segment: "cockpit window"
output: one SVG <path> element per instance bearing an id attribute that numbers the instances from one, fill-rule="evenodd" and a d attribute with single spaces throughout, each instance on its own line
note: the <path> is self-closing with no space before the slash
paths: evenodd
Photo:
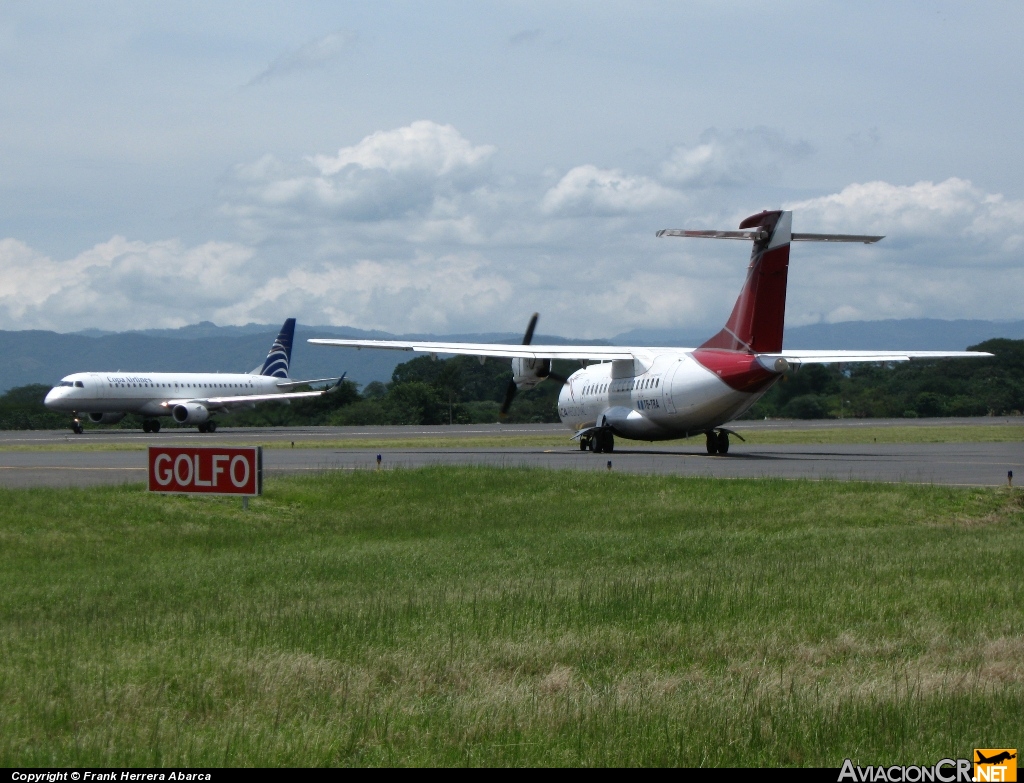
<path id="1" fill-rule="evenodd" d="M 84 388 L 84 383 L 81 381 L 75 381 L 74 383 L 74 387 L 79 388 Z"/>

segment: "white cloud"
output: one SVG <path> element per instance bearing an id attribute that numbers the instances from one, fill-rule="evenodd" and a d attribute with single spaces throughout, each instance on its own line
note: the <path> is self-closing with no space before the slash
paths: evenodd
<path id="1" fill-rule="evenodd" d="M 452 203 L 485 183 L 489 177 L 488 162 L 494 151 L 492 146 L 471 144 L 453 126 L 418 120 L 405 127 L 371 134 L 355 145 L 341 148 L 336 155 L 314 155 L 303 164 L 288 165 L 270 156 L 236 167 L 226 195 L 225 213 L 241 220 L 256 236 L 271 229 L 299 225 L 309 221 L 332 220 L 371 221 L 394 220 L 412 216 L 429 217 L 436 207 L 440 217 L 451 217 Z"/>
<path id="2" fill-rule="evenodd" d="M 451 125 L 443 125 L 427 120 L 412 122 L 409 126 L 387 131 L 379 131 L 366 137 L 356 145 L 341 148 L 335 156 L 316 155 L 310 158 L 324 176 L 334 175 L 349 166 L 365 169 L 380 169 L 391 173 L 420 172 L 438 177 L 475 169 L 493 154 L 494 147 L 486 145 L 474 146 Z"/>
<path id="3" fill-rule="evenodd" d="M 451 126 L 422 120 L 401 128 L 375 133 L 334 153 L 285 162 L 270 155 L 237 167 L 225 188 L 223 210 L 247 240 L 188 246 L 179 241 L 142 242 L 116 237 L 65 260 L 55 260 L 14 239 L 0 240 L 0 328 L 138 328 L 181 325 L 207 319 L 219 323 L 276 322 L 293 313 L 307 323 L 334 323 L 399 332 L 443 332 L 518 329 L 533 310 L 542 312 L 545 331 L 578 337 L 602 337 L 639 327 L 713 328 L 725 320 L 743 279 L 747 254 L 739 243 L 702 243 L 654 239 L 656 228 L 734 224 L 735 197 L 728 195 L 728 211 L 714 205 L 725 198 L 705 190 L 698 201 L 686 190 L 628 170 L 587 165 L 521 179 L 493 170 L 494 147 L 470 142 Z M 883 233 L 890 237 L 878 247 L 796 245 L 790 272 L 789 309 L 792 324 L 823 320 L 922 316 L 1019 318 L 1020 252 L 1024 245 L 1024 203 L 988 193 L 963 179 L 903 186 L 873 181 L 793 204 L 796 230 Z M 709 158 L 691 155 L 691 182 L 726 182 L 731 159 L 713 151 Z M 686 160 L 678 150 L 666 167 Z M 998 282 L 983 270 L 998 269 Z"/>
<path id="4" fill-rule="evenodd" d="M 232 321 L 278 319 L 282 310 L 310 312 L 331 322 L 400 331 L 513 329 L 530 311 L 541 310 L 548 329 L 580 337 L 609 335 L 637 327 L 704 327 L 723 322 L 742 282 L 746 256 L 738 244 L 654 240 L 655 229 L 698 222 L 718 227 L 735 223 L 733 196 L 727 210 L 714 208 L 717 197 L 695 200 L 686 187 L 733 182 L 807 151 L 765 129 L 704 136 L 703 147 L 678 148 L 662 169 L 690 185 L 676 188 L 642 174 L 585 163 L 563 173 L 544 191 L 544 177 L 518 179 L 492 171 L 493 147 L 469 142 L 454 127 L 423 121 L 373 134 L 333 155 L 308 156 L 305 172 L 269 157 L 239 168 L 230 211 L 261 226 L 259 256 L 279 254 L 278 242 L 292 249 L 287 265 L 225 315 Z M 789 298 L 794 322 L 935 315 L 942 317 L 1012 317 L 1021 311 L 1013 295 L 983 293 L 993 286 L 970 268 L 1019 265 L 1014 245 L 1024 233 L 1024 205 L 985 192 L 962 179 L 908 186 L 874 183 L 852 185 L 838 193 L 794 203 L 796 229 L 889 234 L 885 243 L 868 248 L 799 245 L 795 251 Z M 912 270 L 929 266 L 926 282 Z"/>
<path id="5" fill-rule="evenodd" d="M 792 326 L 823 321 L 828 322 L 929 317 L 947 319 L 973 318 L 992 319 L 1020 319 L 1019 291 L 1024 289 L 1024 268 L 1019 265 L 988 271 L 965 265 L 937 264 L 907 265 L 898 253 L 888 254 L 868 249 L 862 253 L 832 254 L 816 254 L 806 245 L 794 246 L 790 268 L 787 324 Z"/>
<path id="6" fill-rule="evenodd" d="M 308 42 L 299 48 L 283 55 L 273 62 L 264 70 L 251 79 L 247 86 L 251 86 L 271 79 L 303 71 L 321 68 L 338 57 L 359 38 L 355 32 L 347 30 L 337 30 L 326 35 Z"/>
<path id="7" fill-rule="evenodd" d="M 696 145 L 676 147 L 661 167 L 661 176 L 667 181 L 688 187 L 714 187 L 733 186 L 756 182 L 777 180 L 785 166 L 806 158 L 813 152 L 809 142 L 791 140 L 779 131 L 760 126 L 750 129 L 743 129 L 725 132 L 712 128 L 702 133 Z"/>
<path id="8" fill-rule="evenodd" d="M 906 186 L 880 181 L 851 184 L 840 192 L 787 205 L 797 216 L 794 221 L 802 230 L 842 231 L 886 234 L 890 244 L 904 251 L 910 246 L 927 246 L 934 263 L 943 264 L 953 263 L 973 265 L 981 262 L 1019 264 L 1019 253 L 1024 244 L 1024 201 L 1007 200 L 1000 194 L 986 193 L 966 179 L 950 178 L 938 183 L 924 181 Z M 935 245 L 946 248 L 937 257 Z"/>
<path id="9" fill-rule="evenodd" d="M 549 215 L 584 216 L 607 216 L 641 212 L 681 202 L 680 194 L 663 186 L 648 177 L 627 175 L 617 169 L 602 169 L 590 164 L 574 167 L 553 187 L 544 196 L 541 203 L 542 210 Z"/>
<path id="10" fill-rule="evenodd" d="M 334 257 L 328 262 L 297 259 L 286 265 L 271 263 L 251 248 L 232 243 L 209 243 L 189 248 L 174 240 L 147 243 L 115 237 L 67 260 L 55 260 L 14 239 L 0 239 L 0 274 L 7 283 L 0 291 L 0 329 L 47 329 L 73 331 L 86 328 L 129 329 L 176 327 L 208 319 L 220 324 L 271 323 L 296 314 L 306 323 L 333 323 L 406 331 L 472 329 L 506 304 L 515 292 L 514 283 L 486 257 L 472 252 L 438 255 L 420 252 L 399 258 Z"/>
<path id="11" fill-rule="evenodd" d="M 115 237 L 68 260 L 55 260 L 14 239 L 0 240 L 0 273 L 6 284 L 0 291 L 0 324 L 7 329 L 33 328 L 71 330 L 92 327 L 123 329 L 185 325 L 205 318 L 231 302 L 252 285 L 249 275 L 252 250 L 234 243 L 209 242 L 189 249 L 176 241 L 146 243 Z"/>
<path id="12" fill-rule="evenodd" d="M 411 258 L 338 260 L 329 264 L 296 266 L 266 280 L 243 301 L 222 311 L 221 317 L 232 323 L 279 319 L 281 313 L 302 312 L 305 322 L 345 324 L 403 332 L 414 331 L 448 331 L 474 328 L 507 304 L 514 292 L 514 285 L 484 257 L 474 253 L 436 255 L 417 253 Z"/>

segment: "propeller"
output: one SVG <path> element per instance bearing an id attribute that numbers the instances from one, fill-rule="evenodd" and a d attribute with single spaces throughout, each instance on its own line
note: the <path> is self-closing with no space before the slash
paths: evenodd
<path id="1" fill-rule="evenodd" d="M 518 389 L 514 379 L 510 379 L 506 391 L 505 396 L 499 411 L 499 417 L 503 419 L 506 418 L 511 405 L 517 393 Z M 539 313 L 534 313 L 531 317 L 522 341 L 523 346 L 531 343 L 534 331 L 539 317 Z"/>
<path id="2" fill-rule="evenodd" d="M 501 419 L 506 418 L 511 405 L 517 393 L 518 389 L 514 379 L 510 379 L 499 413 Z M 522 341 L 523 346 L 531 344 L 535 328 L 539 317 L 539 313 L 534 313 L 531 317 Z M 567 378 L 559 374 L 551 372 L 545 377 L 561 382 L 563 384 L 567 382 Z"/>

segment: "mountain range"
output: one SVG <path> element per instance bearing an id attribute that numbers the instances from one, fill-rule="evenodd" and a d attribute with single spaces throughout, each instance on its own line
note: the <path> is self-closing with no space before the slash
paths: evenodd
<path id="1" fill-rule="evenodd" d="M 69 373 L 92 370 L 247 372 L 262 364 L 280 325 L 257 324 L 218 327 L 208 321 L 180 328 L 124 332 L 83 331 L 69 334 L 38 330 L 0 331 L 8 352 L 8 362 L 0 378 L 0 391 L 33 383 L 52 384 Z M 786 328 L 786 348 L 882 350 L 886 349 L 959 350 L 994 337 L 1024 339 L 1024 321 L 1005 322 L 974 320 L 905 319 L 877 321 L 855 321 Z M 409 352 L 354 350 L 311 346 L 305 340 L 311 337 L 337 337 L 519 343 L 521 334 L 501 333 L 438 335 L 399 335 L 334 326 L 302 326 L 297 326 L 292 359 L 293 377 L 326 378 L 348 371 L 348 377 L 361 384 L 390 380 L 395 365 L 415 357 Z M 535 335 L 534 343 L 604 344 L 666 346 L 697 346 L 711 334 L 678 330 L 637 329 L 602 340 L 574 340 L 552 335 Z"/>

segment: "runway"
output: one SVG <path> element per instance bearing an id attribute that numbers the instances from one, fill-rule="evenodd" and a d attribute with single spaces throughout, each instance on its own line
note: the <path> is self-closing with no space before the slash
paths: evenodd
<path id="1" fill-rule="evenodd" d="M 132 445 L 221 443 L 239 445 L 253 442 L 279 444 L 284 448 L 265 448 L 264 464 L 267 477 L 337 470 L 375 470 L 377 453 L 381 455 L 383 469 L 414 468 L 429 465 L 485 465 L 604 471 L 609 470 L 631 473 L 730 478 L 804 478 L 988 486 L 1006 485 L 1008 470 L 1024 482 L 1024 443 L 1003 443 L 808 445 L 749 446 L 736 441 L 728 456 L 707 456 L 700 438 L 685 446 L 620 446 L 612 455 L 583 452 L 567 440 L 565 447 L 510 448 L 387 448 L 387 440 L 446 437 L 491 437 L 506 432 L 521 435 L 567 434 L 562 425 L 468 425 L 451 427 L 413 427 L 221 429 L 213 437 L 186 430 L 149 435 L 127 430 L 90 431 L 84 437 L 49 431 L 0 433 L 0 487 L 67 487 L 145 481 L 145 450 L 82 450 L 89 442 L 131 449 Z M 736 431 L 776 428 L 790 429 L 847 426 L 885 426 L 883 419 L 822 422 L 738 422 Z M 367 439 L 367 448 L 287 448 L 289 442 Z M 948 420 L 895 420 L 899 425 L 948 423 L 1019 424 L 1019 420 L 985 418 Z M 47 451 L 2 450 L 3 446 L 49 446 Z M 67 449 L 52 449 L 66 441 Z"/>
<path id="2" fill-rule="evenodd" d="M 6 446 L 29 446 L 67 443 L 69 447 L 91 443 L 144 445 L 150 443 L 185 444 L 214 441 L 234 445 L 363 439 L 387 439 L 489 437 L 503 434 L 569 437 L 569 431 L 560 423 L 547 424 L 493 424 L 406 426 L 302 427 L 249 428 L 243 427 L 220 427 L 214 435 L 199 434 L 194 428 L 165 428 L 160 434 L 152 435 L 129 429 L 89 429 L 82 435 L 74 435 L 68 430 L 0 431 L 0 451 Z M 748 431 L 850 429 L 893 426 L 903 427 L 970 426 L 1021 426 L 1024 422 L 1020 417 L 965 417 L 959 418 L 783 420 L 743 420 L 730 423 L 729 428 L 741 433 Z"/>

